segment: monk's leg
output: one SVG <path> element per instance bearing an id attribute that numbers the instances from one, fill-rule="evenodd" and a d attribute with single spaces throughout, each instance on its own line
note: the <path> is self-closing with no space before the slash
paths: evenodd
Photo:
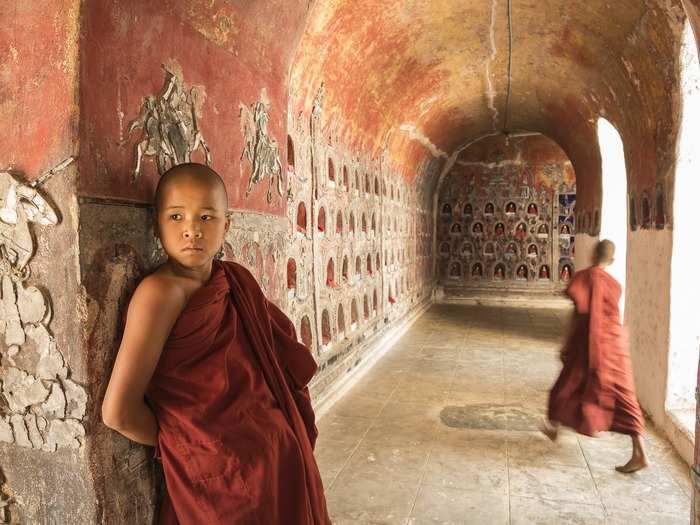
<path id="1" fill-rule="evenodd" d="M 649 465 L 648 463 L 641 435 L 640 433 L 631 435 L 633 450 L 631 459 L 624 465 L 615 467 L 617 471 L 623 473 L 632 473 L 642 469 Z"/>

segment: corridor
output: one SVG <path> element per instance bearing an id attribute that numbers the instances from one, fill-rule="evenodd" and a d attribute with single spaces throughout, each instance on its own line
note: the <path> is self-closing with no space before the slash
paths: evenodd
<path id="1" fill-rule="evenodd" d="M 607 433 L 596 440 L 564 431 L 553 445 L 536 430 L 544 413 L 548 390 L 559 371 L 558 350 L 567 310 L 473 306 L 444 304 L 432 306 L 395 345 L 319 422 L 320 435 L 316 452 L 328 495 L 329 507 L 334 524 L 594 524 L 684 524 L 689 523 L 691 487 L 687 468 L 664 438 L 649 425 L 646 442 L 652 466 L 628 477 L 615 472 L 613 466 L 626 462 L 630 447 L 628 438 Z"/>

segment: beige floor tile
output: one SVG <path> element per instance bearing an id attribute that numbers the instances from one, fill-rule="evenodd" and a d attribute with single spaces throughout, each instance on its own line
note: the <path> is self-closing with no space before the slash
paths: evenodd
<path id="1" fill-rule="evenodd" d="M 561 431 L 556 442 L 552 442 L 540 432 L 515 432 L 508 432 L 508 454 L 510 459 L 549 465 L 566 465 L 580 467 L 587 467 L 586 461 L 578 441 L 575 435 L 565 431 Z"/>
<path id="2" fill-rule="evenodd" d="M 324 486 L 327 490 L 331 487 L 333 482 L 340 471 L 348 461 L 359 444 L 340 441 L 322 440 L 317 446 L 314 454 L 323 480 Z"/>
<path id="3" fill-rule="evenodd" d="M 603 503 L 606 508 L 619 514 L 623 511 L 639 514 L 654 512 L 684 516 L 690 511 L 690 500 L 673 479 L 668 474 L 657 468 L 649 468 L 630 475 L 626 475 L 618 473 L 612 469 L 603 473 L 594 473 L 594 478 Z"/>
<path id="4" fill-rule="evenodd" d="M 595 505 L 601 503 L 592 478 L 588 468 L 563 465 L 548 465 L 537 462 L 510 460 L 509 465 L 510 492 L 512 496 L 519 496 L 565 502 Z"/>
<path id="5" fill-rule="evenodd" d="M 420 445 L 410 444 L 394 444 L 384 441 L 363 441 L 355 450 L 345 468 L 349 475 L 362 478 L 391 479 L 400 480 L 417 485 L 421 479 L 430 449 L 430 443 L 425 443 Z"/>
<path id="6" fill-rule="evenodd" d="M 366 433 L 372 424 L 372 420 L 362 417 L 347 417 L 329 413 L 320 420 L 317 425 L 319 433 L 318 439 L 320 446 L 326 441 L 335 441 L 350 442 L 355 444 L 359 442 Z"/>
<path id="7" fill-rule="evenodd" d="M 406 522 L 416 497 L 418 487 L 414 484 L 390 478 L 364 478 L 350 475 L 344 471 L 338 477 L 335 484 L 327 494 L 327 502 L 333 525 L 356 525 L 373 524 L 402 525 Z"/>
<path id="8" fill-rule="evenodd" d="M 532 497 L 512 496 L 510 501 L 511 525 L 606 525 L 606 519 L 602 504 L 583 504 L 548 500 Z"/>
<path id="9" fill-rule="evenodd" d="M 485 494 L 478 492 L 471 492 L 452 488 L 423 485 L 420 490 L 409 523 L 413 525 L 469 525 L 473 524 L 488 525 L 504 525 L 509 523 L 509 504 L 507 496 L 496 494 Z"/>
<path id="10" fill-rule="evenodd" d="M 388 396 L 379 398 L 358 393 L 354 388 L 342 399 L 337 402 L 333 407 L 332 414 L 344 417 L 351 417 L 374 418 L 380 413 L 384 405 L 391 396 Z"/>

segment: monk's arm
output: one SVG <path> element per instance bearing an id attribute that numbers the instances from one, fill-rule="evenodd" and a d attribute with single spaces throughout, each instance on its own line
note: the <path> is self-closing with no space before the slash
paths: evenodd
<path id="1" fill-rule="evenodd" d="M 140 283 L 129 304 L 127 320 L 122 340 L 102 405 L 102 416 L 104 424 L 134 441 L 153 446 L 157 441 L 158 425 L 154 414 L 145 402 L 144 395 L 157 365 L 164 344 L 185 303 L 184 293 L 157 276 L 150 276 Z"/>

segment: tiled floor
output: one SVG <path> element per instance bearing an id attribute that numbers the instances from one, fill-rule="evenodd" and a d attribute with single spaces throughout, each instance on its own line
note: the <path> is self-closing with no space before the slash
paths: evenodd
<path id="1" fill-rule="evenodd" d="M 535 430 L 544 410 L 548 391 L 560 367 L 557 357 L 565 310 L 448 305 L 435 305 L 413 325 L 401 340 L 319 423 L 320 435 L 316 453 L 324 480 L 333 524 L 597 524 L 685 524 L 689 522 L 690 483 L 686 467 L 664 439 L 649 428 L 646 443 L 653 466 L 629 477 L 615 472 L 613 466 L 625 462 L 630 451 L 629 437 L 608 434 L 596 439 L 565 432 L 554 445 Z"/>

